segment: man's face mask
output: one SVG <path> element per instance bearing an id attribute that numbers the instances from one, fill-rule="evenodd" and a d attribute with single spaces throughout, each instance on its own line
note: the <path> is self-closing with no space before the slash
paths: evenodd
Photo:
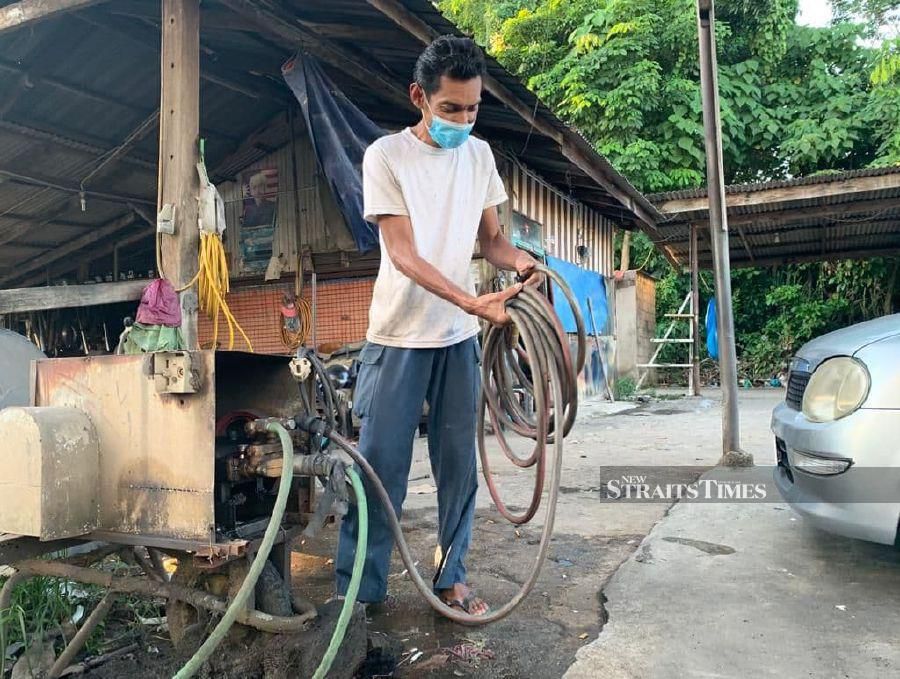
<path id="1" fill-rule="evenodd" d="M 429 136 L 441 147 L 447 149 L 452 149 L 461 146 L 468 138 L 474 126 L 474 123 L 468 124 L 458 123 L 441 118 L 435 114 L 426 98 L 424 100 L 432 116 L 432 120 L 428 127 Z"/>

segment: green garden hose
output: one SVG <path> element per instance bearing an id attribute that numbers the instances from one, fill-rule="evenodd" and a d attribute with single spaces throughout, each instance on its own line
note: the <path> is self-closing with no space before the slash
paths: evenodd
<path id="1" fill-rule="evenodd" d="M 368 514 L 367 503 L 364 488 L 359 476 L 354 469 L 348 467 L 346 471 L 356 498 L 359 521 L 356 550 L 351 577 L 338 620 L 327 650 L 312 679 L 323 679 L 330 669 L 345 635 L 360 586 L 366 554 L 368 527 Z"/>
<path id="2" fill-rule="evenodd" d="M 234 599 L 211 634 L 198 650 L 174 677 L 174 679 L 187 679 L 195 675 L 209 658 L 224 638 L 235 621 L 239 613 L 245 606 L 259 579 L 280 529 L 283 516 L 285 512 L 293 475 L 293 445 L 287 430 L 279 423 L 272 422 L 267 425 L 267 430 L 274 432 L 278 435 L 283 448 L 284 462 L 281 480 L 272 515 L 257 553 L 243 582 Z"/>

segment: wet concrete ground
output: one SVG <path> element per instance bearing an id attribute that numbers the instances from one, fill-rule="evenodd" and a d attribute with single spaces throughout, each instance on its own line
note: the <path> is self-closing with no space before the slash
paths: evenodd
<path id="1" fill-rule="evenodd" d="M 517 678 L 521 677 L 560 678 L 575 659 L 576 651 L 597 636 L 606 618 L 602 587 L 670 507 L 669 503 L 620 503 L 608 501 L 603 482 L 610 477 L 610 468 L 620 465 L 682 466 L 666 473 L 675 480 L 688 483 L 719 459 L 718 406 L 710 399 L 684 399 L 623 408 L 600 402 L 583 404 L 576 427 L 567 439 L 556 528 L 548 560 L 532 595 L 508 618 L 484 628 L 466 628 L 442 620 L 418 595 L 395 554 L 389 591 L 396 600 L 393 606 L 370 613 L 370 634 L 401 662 L 394 676 Z M 534 522 L 516 530 L 493 509 L 488 492 L 482 487 L 468 566 L 472 585 L 491 605 L 498 607 L 516 593 L 537 553 L 544 509 L 543 505 Z M 417 441 L 403 525 L 423 577 L 430 580 L 436 539 L 436 501 L 424 440 Z M 326 599 L 333 592 L 331 571 L 336 532 L 332 527 L 293 556 L 295 583 L 314 600 Z M 520 470 L 503 461 L 492 440 L 492 465 L 504 497 L 512 504 L 524 505 L 531 492 L 532 470 Z M 458 655 L 481 655 L 466 661 Z"/>
<path id="2" fill-rule="evenodd" d="M 900 548 L 830 535 L 811 526 L 775 496 L 765 503 L 678 503 L 644 540 L 639 549 L 616 573 L 604 589 L 609 620 L 596 640 L 582 648 L 565 679 L 691 679 L 759 677 L 773 678 L 870 679 L 900 676 Z M 772 392 L 756 392 L 743 396 L 741 404 L 745 444 L 756 457 L 757 466 L 775 463 L 773 447 L 759 444 L 768 435 L 766 413 L 778 400 Z"/>
<path id="3" fill-rule="evenodd" d="M 581 404 L 578 422 L 566 442 L 559 506 L 550 557 L 531 596 L 509 618 L 484 628 L 463 628 L 438 617 L 418 596 L 397 557 L 393 561 L 390 591 L 396 602 L 386 610 L 370 611 L 369 638 L 385 649 L 384 656 L 400 663 L 391 676 L 391 663 L 372 667 L 362 676 L 527 678 L 556 679 L 575 662 L 577 653 L 600 636 L 607 617 L 604 588 L 622 564 L 638 563 L 653 556 L 638 550 L 644 538 L 669 512 L 671 503 L 610 502 L 603 484 L 617 465 L 663 466 L 669 481 L 689 482 L 717 462 L 720 455 L 720 413 L 715 393 L 709 398 L 657 401 L 624 411 L 603 402 Z M 499 516 L 482 486 L 468 567 L 472 584 L 489 603 L 498 607 L 516 592 L 536 554 L 544 507 L 532 523 L 518 530 Z M 436 539 L 436 503 L 424 439 L 417 442 L 403 524 L 409 542 L 425 580 L 430 580 Z M 318 538 L 296 546 L 292 564 L 294 587 L 317 603 L 332 596 L 332 564 L 337 530 L 331 525 Z M 756 452 L 771 449 L 767 415 L 780 394 L 775 391 L 746 394 L 741 401 L 745 446 Z M 168 677 L 176 665 L 163 638 L 151 641 L 159 656 L 142 653 L 90 676 Z M 524 505 L 530 495 L 533 470 L 520 470 L 501 459 L 492 440 L 492 467 L 504 496 L 511 505 Z M 663 546 L 701 555 L 703 543 L 730 544 L 724 540 L 712 540 L 693 530 L 664 535 L 696 542 L 664 541 Z M 616 616 L 623 607 L 642 605 L 640 589 L 633 584 L 616 590 Z M 606 665 L 582 654 L 582 677 L 645 676 L 638 674 L 610 675 Z M 671 603 L 664 598 L 654 603 L 664 609 Z M 694 623 L 683 618 L 685 629 Z"/>

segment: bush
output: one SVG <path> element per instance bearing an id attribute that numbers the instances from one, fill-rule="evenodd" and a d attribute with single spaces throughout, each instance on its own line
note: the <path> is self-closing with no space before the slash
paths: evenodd
<path id="1" fill-rule="evenodd" d="M 614 395 L 616 400 L 629 400 L 636 393 L 636 383 L 631 377 L 624 377 L 615 381 L 613 389 Z"/>

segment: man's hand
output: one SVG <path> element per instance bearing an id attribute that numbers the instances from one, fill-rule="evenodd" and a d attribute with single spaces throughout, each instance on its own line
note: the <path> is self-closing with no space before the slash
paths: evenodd
<path id="1" fill-rule="evenodd" d="M 520 278 L 526 285 L 533 286 L 539 286 L 543 281 L 544 275 L 536 271 L 537 261 L 531 255 L 521 250 L 515 262 L 515 268 Z"/>
<path id="2" fill-rule="evenodd" d="M 510 323 L 511 319 L 505 308 L 506 302 L 522 291 L 523 284 L 517 284 L 501 292 L 485 294 L 475 298 L 470 304 L 466 311 L 499 326 L 504 326 Z"/>

